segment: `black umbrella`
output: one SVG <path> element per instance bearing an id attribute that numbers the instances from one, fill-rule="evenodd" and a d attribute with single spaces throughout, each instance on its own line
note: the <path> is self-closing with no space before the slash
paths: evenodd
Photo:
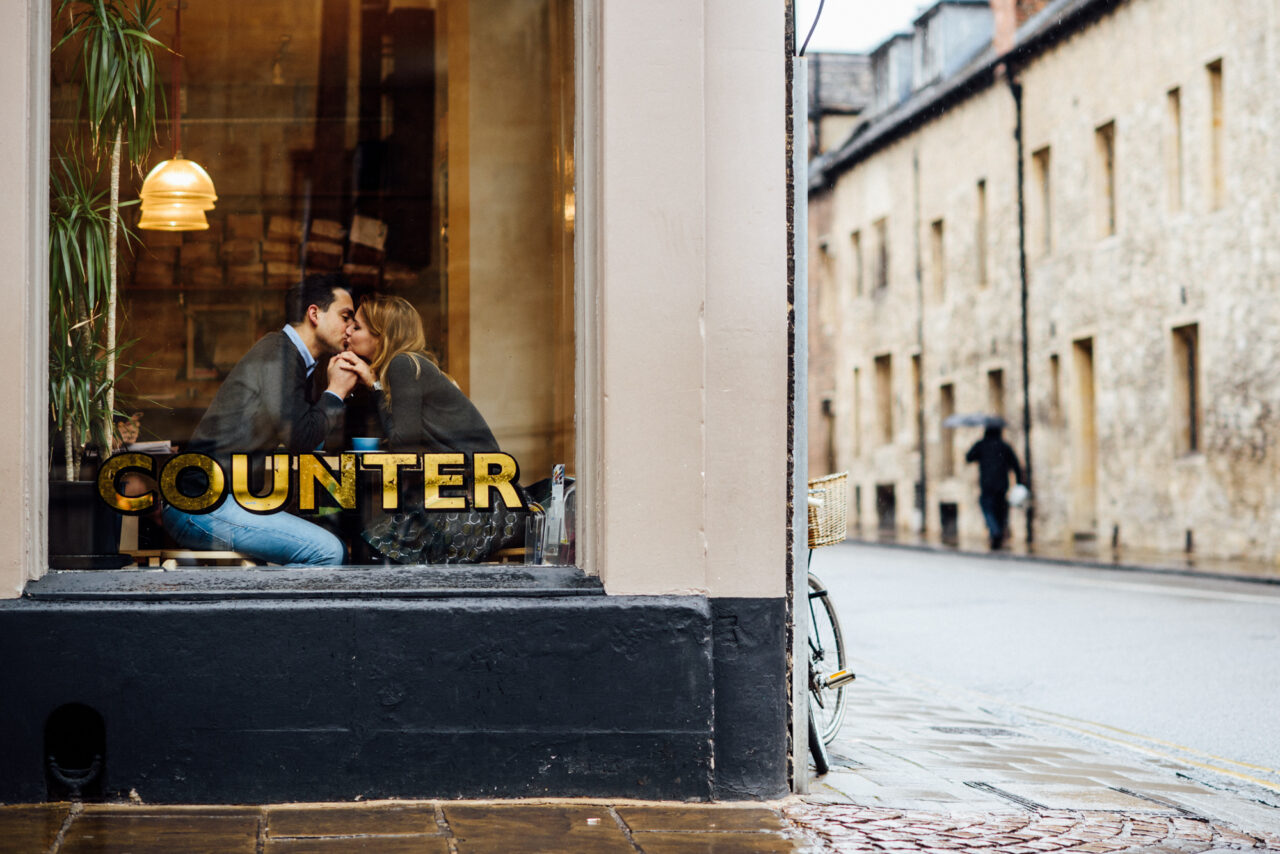
<path id="1" fill-rule="evenodd" d="M 997 427 L 1002 428 L 1006 426 L 1006 421 L 1002 416 L 980 413 L 967 413 L 965 414 L 954 414 L 944 420 L 943 426 L 947 428 L 964 427 Z"/>

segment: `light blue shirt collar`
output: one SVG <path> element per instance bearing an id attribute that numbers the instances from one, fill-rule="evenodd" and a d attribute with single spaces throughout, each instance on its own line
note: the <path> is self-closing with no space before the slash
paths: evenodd
<path id="1" fill-rule="evenodd" d="M 310 378 L 316 365 L 316 360 L 302 340 L 297 331 L 291 325 L 286 324 L 283 329 L 284 334 L 291 340 L 298 350 L 303 358 L 307 377 Z"/>

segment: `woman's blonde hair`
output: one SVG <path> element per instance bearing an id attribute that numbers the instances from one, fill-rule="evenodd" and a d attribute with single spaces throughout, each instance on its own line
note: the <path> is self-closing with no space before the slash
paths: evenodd
<path id="1" fill-rule="evenodd" d="M 371 364 L 371 370 L 383 385 L 386 402 L 390 406 L 390 389 L 386 381 L 388 366 L 397 355 L 407 353 L 414 357 L 415 376 L 420 376 L 421 364 L 416 357 L 423 357 L 438 367 L 438 360 L 427 348 L 421 317 L 415 307 L 403 297 L 375 294 L 363 298 L 359 307 L 363 313 L 369 332 L 378 339 L 378 347 Z"/>

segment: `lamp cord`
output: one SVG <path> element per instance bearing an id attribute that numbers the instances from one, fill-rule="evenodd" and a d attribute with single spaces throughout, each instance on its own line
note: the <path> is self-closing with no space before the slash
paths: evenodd
<path id="1" fill-rule="evenodd" d="M 825 0 L 819 0 L 819 4 L 813 22 L 797 56 L 802 57 L 804 56 L 810 40 L 815 30 L 822 13 Z"/>
<path id="2" fill-rule="evenodd" d="M 181 16 L 182 0 L 178 0 L 175 4 L 175 42 L 172 72 L 171 95 L 173 120 L 172 149 L 175 158 L 180 151 L 181 132 L 180 117 L 181 102 L 180 95 L 181 66 L 182 62 L 181 45 Z"/>

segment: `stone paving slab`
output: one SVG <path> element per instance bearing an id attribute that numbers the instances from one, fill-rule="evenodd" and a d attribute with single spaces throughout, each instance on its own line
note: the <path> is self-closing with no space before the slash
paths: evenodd
<path id="1" fill-rule="evenodd" d="M 779 805 L 587 802 L 587 801 L 394 802 L 230 807 L 193 805 L 159 806 L 137 804 L 0 806 L 0 854 L 87 854 L 93 852 L 144 854 L 190 854 L 197 851 L 224 854 L 402 854 L 733 854 L 815 854 L 823 850 L 822 843 L 809 840 L 797 826 L 784 818 Z"/>
<path id="2" fill-rule="evenodd" d="M 914 685 L 865 675 L 863 669 L 852 690 L 844 727 L 831 747 L 832 771 L 812 785 L 810 795 L 783 811 L 821 850 L 842 852 L 973 851 L 1031 854 L 1056 851 L 1115 854 L 1140 851 L 1191 854 L 1254 849 L 1280 851 L 1280 809 L 1194 780 L 1185 767 L 1169 759 L 1151 763 L 1135 753 L 1075 742 L 1043 726 L 1024 724 Z"/>

